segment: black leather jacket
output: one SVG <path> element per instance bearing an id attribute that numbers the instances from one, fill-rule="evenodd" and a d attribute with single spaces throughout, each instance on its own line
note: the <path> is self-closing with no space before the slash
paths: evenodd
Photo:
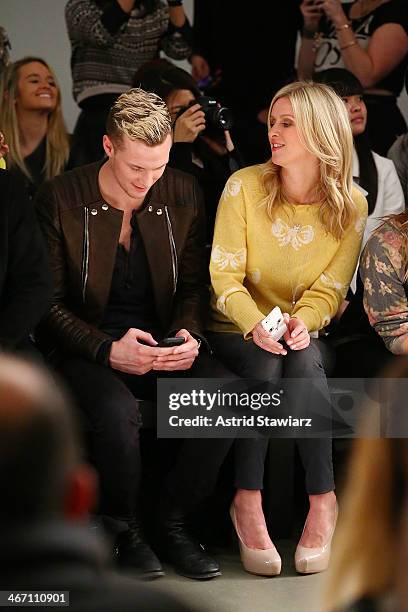
<path id="1" fill-rule="evenodd" d="M 42 322 L 39 335 L 43 345 L 45 339 L 49 349 L 56 348 L 96 361 L 101 346 L 111 337 L 99 329 L 108 300 L 122 222 L 123 212 L 111 206 L 102 199 L 98 184 L 98 174 L 102 163 L 98 162 L 65 173 L 44 184 L 36 198 L 38 216 L 48 244 L 55 291 L 51 310 Z M 157 314 L 162 326 L 168 333 L 184 328 L 203 338 L 209 298 L 207 265 L 205 251 L 205 221 L 202 197 L 194 179 L 187 174 L 168 168 L 163 175 L 150 189 L 145 208 L 138 216 L 138 223 L 144 244 L 152 281 Z"/>

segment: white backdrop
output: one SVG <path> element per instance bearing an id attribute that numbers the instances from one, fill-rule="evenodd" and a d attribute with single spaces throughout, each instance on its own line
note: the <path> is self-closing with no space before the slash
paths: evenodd
<path id="1" fill-rule="evenodd" d="M 0 25 L 5 27 L 12 45 L 11 58 L 15 60 L 30 54 L 42 57 L 52 66 L 55 71 L 59 81 L 62 93 L 64 114 L 69 132 L 73 129 L 78 112 L 78 108 L 73 100 L 71 90 L 72 85 L 70 70 L 70 45 L 65 26 L 64 11 L 66 0 L 13 0 L 8 2 L 2 2 L 0 17 Z M 400 105 L 408 122 L 408 99 L 405 93 L 401 96 Z M 193 0 L 184 0 L 185 11 L 192 21 L 193 5 Z M 188 69 L 188 62 L 180 62 L 181 66 Z"/>

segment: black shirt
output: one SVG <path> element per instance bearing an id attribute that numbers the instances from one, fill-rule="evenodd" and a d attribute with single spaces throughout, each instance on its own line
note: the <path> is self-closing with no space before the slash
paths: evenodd
<path id="1" fill-rule="evenodd" d="M 137 328 L 152 334 L 155 339 L 161 339 L 163 332 L 157 316 L 149 268 L 144 246 L 137 222 L 137 214 L 134 210 L 131 220 L 132 229 L 129 253 L 121 243 L 118 246 L 108 302 L 100 328 L 118 341 L 130 328 Z"/>

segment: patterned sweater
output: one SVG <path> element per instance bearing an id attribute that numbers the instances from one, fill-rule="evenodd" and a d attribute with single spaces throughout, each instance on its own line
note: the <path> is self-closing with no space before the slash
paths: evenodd
<path id="1" fill-rule="evenodd" d="M 382 338 L 386 346 L 392 353 L 399 354 L 408 352 L 403 346 L 408 340 L 408 302 L 407 297 L 408 283 L 404 278 L 406 271 L 406 233 L 399 228 L 397 220 L 393 222 L 387 221 L 373 233 L 366 246 L 361 257 L 360 273 L 364 286 L 364 308 L 371 324 L 375 330 Z"/>
<path id="2" fill-rule="evenodd" d="M 104 3 L 93 0 L 69 0 L 66 6 L 65 15 L 72 49 L 71 62 L 74 98 L 79 103 L 87 98 L 100 94 L 121 93 L 130 88 L 134 74 L 142 64 L 158 57 L 160 49 L 169 56 L 177 60 L 186 58 L 191 54 L 190 35 L 191 28 L 187 20 L 182 28 L 177 28 L 170 23 L 168 5 L 161 0 L 157 0 L 157 8 L 147 14 L 142 5 L 134 8 L 130 14 L 125 13 L 115 0 L 108 0 Z"/>
<path id="3" fill-rule="evenodd" d="M 358 216 L 356 223 L 351 224 L 340 241 L 327 234 L 318 217 L 319 208 L 316 204 L 293 205 L 283 204 L 278 207 L 273 222 L 269 218 L 265 207 L 261 203 L 266 194 L 261 181 L 262 166 L 253 166 L 238 171 L 228 180 L 218 207 L 210 267 L 213 291 L 212 302 L 212 318 L 209 327 L 212 331 L 241 332 L 247 337 L 255 325 L 276 305 L 284 312 L 300 317 L 305 323 L 309 331 L 319 330 L 328 324 L 337 311 L 346 293 L 356 265 L 367 215 L 367 202 L 359 190 L 353 188 L 353 199 L 356 205 Z"/>

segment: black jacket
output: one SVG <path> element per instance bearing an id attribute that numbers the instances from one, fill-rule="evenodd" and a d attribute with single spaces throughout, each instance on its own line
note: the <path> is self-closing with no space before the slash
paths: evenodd
<path id="1" fill-rule="evenodd" d="M 51 296 L 51 278 L 45 246 L 35 216 L 32 205 L 28 200 L 23 184 L 11 176 L 8 171 L 0 170 L 0 348 L 16 349 L 21 347 L 28 339 L 29 334 L 49 307 Z"/>
<path id="2" fill-rule="evenodd" d="M 98 176 L 101 163 L 97 162 L 61 175 L 43 185 L 36 197 L 37 211 L 48 244 L 55 288 L 52 307 L 41 326 L 41 341 L 48 341 L 48 347 L 82 356 L 93 361 L 97 360 L 106 341 L 112 339 L 99 328 L 108 300 L 122 222 L 123 212 L 104 202 L 99 189 Z M 168 167 L 148 193 L 145 208 L 138 216 L 138 223 L 146 254 L 151 277 L 156 310 L 162 327 L 168 334 L 183 328 L 202 338 L 208 311 L 209 297 L 207 263 L 205 251 L 205 219 L 201 193 L 193 177 Z"/>
<path id="3" fill-rule="evenodd" d="M 108 552 L 102 542 L 93 535 L 89 529 L 64 522 L 49 521 L 37 524 L 26 522 L 20 526 L 9 524 L 5 525 L 3 520 L 0 536 L 2 544 L 0 551 L 0 589 L 22 592 L 33 591 L 69 591 L 70 608 L 56 607 L 46 607 L 48 611 L 66 609 L 77 612 L 190 612 L 194 609 L 179 602 L 171 596 L 151 590 L 138 580 L 123 577 L 114 573 L 110 568 Z"/>

